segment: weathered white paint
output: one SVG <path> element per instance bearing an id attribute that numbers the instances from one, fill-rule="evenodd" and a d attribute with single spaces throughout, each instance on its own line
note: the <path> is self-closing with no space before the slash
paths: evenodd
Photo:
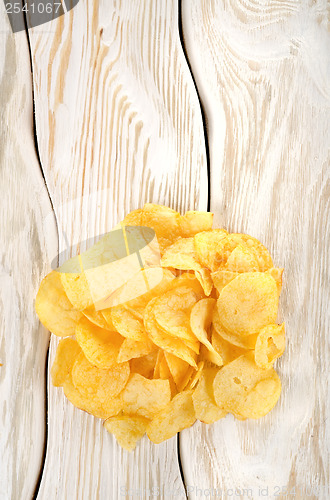
<path id="1" fill-rule="evenodd" d="M 34 147 L 33 130 L 32 84 L 27 38 L 25 32 L 13 35 L 2 2 L 0 6 L 0 188 L 1 195 L 0 218 L 0 366 L 0 435 L 0 499 L 30 499 L 35 489 L 43 457 L 45 430 L 45 365 L 49 335 L 39 324 L 34 311 L 34 298 L 42 277 L 48 270 L 48 256 L 52 248 L 57 248 L 57 234 L 50 203 Z M 44 228 L 44 221 L 49 213 L 48 225 Z"/>
<path id="2" fill-rule="evenodd" d="M 223 488 L 223 498 L 230 497 L 230 488 L 252 489 L 252 498 L 260 498 L 259 487 L 268 488 L 268 498 L 273 498 L 278 486 L 291 490 L 296 486 L 296 498 L 329 498 L 329 456 L 330 436 L 327 421 L 329 417 L 329 264 L 329 194 L 330 42 L 325 1 L 304 2 L 294 1 L 184 0 L 182 16 L 186 48 L 207 117 L 211 165 L 211 208 L 215 213 L 215 221 L 232 231 L 246 232 L 260 238 L 270 249 L 276 264 L 285 268 L 280 315 L 287 323 L 287 351 L 276 365 L 284 386 L 279 404 L 267 417 L 259 421 L 238 422 L 229 417 L 213 426 L 199 425 L 182 433 L 180 442 L 186 484 L 202 488 Z M 189 498 L 198 498 L 198 493 L 192 491 Z M 321 487 L 319 494 L 309 489 Z M 279 498 L 294 498 L 283 494 Z"/>
<path id="3" fill-rule="evenodd" d="M 179 39 L 177 1 L 145 0 L 140 2 L 112 1 L 89 2 L 82 0 L 71 12 L 49 24 L 49 32 L 45 34 L 45 27 L 31 30 L 29 36 L 32 50 L 37 132 L 41 161 L 54 205 L 60 232 L 61 252 L 67 248 L 64 242 L 66 237 L 70 245 L 109 230 L 129 211 L 149 202 L 159 202 L 180 210 L 205 208 L 207 204 L 207 178 L 204 137 L 198 99 Z M 147 490 L 153 487 L 168 490 L 183 490 L 178 463 L 177 437 L 160 445 L 154 445 L 144 438 L 134 453 L 123 452 L 103 427 L 100 421 L 72 407 L 63 396 L 61 390 L 48 385 L 48 445 L 44 470 L 38 499 L 118 498 L 127 489 L 140 490 L 142 499 L 147 497 Z M 50 356 L 53 360 L 56 341 L 52 339 Z"/>

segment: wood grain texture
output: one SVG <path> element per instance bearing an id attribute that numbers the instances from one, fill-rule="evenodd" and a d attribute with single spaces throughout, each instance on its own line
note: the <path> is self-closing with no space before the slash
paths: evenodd
<path id="1" fill-rule="evenodd" d="M 206 114 L 211 162 L 211 208 L 215 213 L 215 223 L 235 232 L 246 232 L 257 237 L 269 247 L 277 265 L 285 268 L 280 317 L 285 320 L 287 332 L 287 351 L 276 367 L 284 386 L 279 403 L 269 415 L 260 421 L 238 422 L 230 416 L 213 426 L 196 425 L 194 434 L 186 430 L 181 436 L 181 450 L 186 483 L 192 486 L 189 498 L 199 498 L 194 486 L 201 489 L 218 488 L 220 497 L 227 498 L 237 489 L 237 498 L 260 498 L 259 487 L 268 488 L 264 493 L 265 498 L 274 498 L 279 488 L 296 489 L 296 499 L 314 498 L 329 499 L 329 453 L 330 435 L 328 421 L 330 415 L 329 366 L 329 202 L 330 39 L 326 1 L 276 1 L 264 2 L 260 0 L 184 0 L 182 13 L 184 38 L 189 59 Z M 278 498 L 293 498 L 282 493 Z"/>
<path id="2" fill-rule="evenodd" d="M 198 98 L 181 48 L 178 29 L 178 5 L 176 0 L 110 1 L 90 2 L 82 0 L 71 12 L 47 25 L 49 31 L 34 29 L 29 32 L 32 53 L 37 132 L 41 160 L 55 209 L 60 235 L 60 252 L 64 251 L 63 260 L 70 256 L 68 246 L 108 231 L 130 210 L 140 207 L 146 202 L 159 202 L 180 210 L 205 208 L 207 204 L 207 176 L 204 138 Z M 128 453 L 120 449 L 112 436 L 103 429 L 102 422 L 74 408 L 64 397 L 61 390 L 48 384 L 48 442 L 46 460 L 38 498 L 83 499 L 128 497 L 129 492 L 140 492 L 140 498 L 146 498 L 150 488 L 179 490 L 182 485 L 178 462 L 176 437 L 156 447 L 145 438 L 134 452 Z M 52 362 L 57 341 L 51 340 L 50 358 Z"/>
<path id="3" fill-rule="evenodd" d="M 43 180 L 34 146 L 33 128 L 32 83 L 27 39 L 25 32 L 13 35 L 2 2 L 0 2 L 0 189 L 1 195 L 0 220 L 0 412 L 0 498 L 17 500 L 32 497 L 39 474 L 43 457 L 45 433 L 45 363 L 49 336 L 39 324 L 34 311 L 34 298 L 41 278 L 48 270 L 48 263 L 52 251 L 57 252 L 57 232 L 46 187 Z"/>

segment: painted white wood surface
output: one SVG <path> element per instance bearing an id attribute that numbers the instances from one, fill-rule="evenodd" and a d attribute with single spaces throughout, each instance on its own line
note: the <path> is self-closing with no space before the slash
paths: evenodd
<path id="1" fill-rule="evenodd" d="M 32 29 L 29 36 L 32 51 L 37 133 L 41 161 L 58 221 L 61 252 L 66 250 L 66 239 L 70 245 L 108 231 L 129 211 L 149 202 L 159 202 L 180 210 L 207 208 L 207 176 L 204 137 L 198 99 L 180 43 L 178 27 L 178 4 L 176 0 L 110 1 L 91 2 L 82 0 L 71 12 L 44 27 Z M 85 499 L 125 498 L 125 490 L 140 492 L 140 498 L 148 498 L 148 489 L 183 490 L 178 463 L 177 437 L 160 445 L 154 445 L 144 438 L 134 453 L 124 452 L 103 428 L 100 421 L 74 408 L 64 397 L 61 390 L 48 385 L 48 441 L 46 459 L 38 498 Z M 51 340 L 50 363 L 53 358 L 56 342 Z"/>
<path id="2" fill-rule="evenodd" d="M 330 400 L 329 387 L 329 234 L 329 199 L 330 47 L 326 1 L 298 1 L 184 0 L 182 14 L 184 39 L 188 56 L 207 118 L 211 165 L 211 208 L 215 213 L 215 222 L 235 232 L 246 232 L 258 237 L 270 248 L 276 264 L 285 268 L 281 307 L 281 319 L 285 318 L 287 331 L 287 351 L 276 366 L 284 386 L 278 406 L 261 421 L 240 422 L 228 417 L 213 426 L 200 425 L 181 434 L 180 441 L 184 473 L 191 499 L 200 497 L 195 488 L 222 490 L 222 498 L 274 498 L 283 486 L 290 494 L 280 494 L 278 498 L 329 499 Z"/>
<path id="3" fill-rule="evenodd" d="M 0 213 L 0 500 L 31 498 L 34 492 L 43 458 L 46 419 L 45 412 L 45 365 L 49 335 L 39 324 L 34 311 L 34 298 L 42 277 L 49 269 L 49 256 L 52 249 L 57 247 L 57 233 L 50 203 L 34 147 L 33 127 L 32 84 L 28 44 L 25 32 L 13 35 L 2 1 L 0 7 L 0 189 L 1 196 Z"/>

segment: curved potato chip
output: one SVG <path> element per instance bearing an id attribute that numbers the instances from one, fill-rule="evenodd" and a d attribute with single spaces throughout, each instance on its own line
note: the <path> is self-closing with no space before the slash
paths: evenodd
<path id="1" fill-rule="evenodd" d="M 76 310 L 82 311 L 94 306 L 94 302 L 91 294 L 89 285 L 88 281 L 84 272 L 79 273 L 59 273 L 62 285 L 68 298 L 72 305 Z"/>
<path id="2" fill-rule="evenodd" d="M 130 364 L 131 373 L 138 373 L 146 378 L 153 378 L 154 369 L 158 354 L 158 350 L 150 353 L 150 354 L 136 358 L 131 359 Z"/>
<path id="3" fill-rule="evenodd" d="M 129 309 L 124 306 L 117 306 L 111 309 L 111 319 L 114 326 L 117 331 L 124 337 L 129 338 L 133 340 L 143 342 L 147 342 L 148 338 L 142 319 L 133 310 Z"/>
<path id="4" fill-rule="evenodd" d="M 131 376 L 126 386 L 120 395 L 123 403 L 123 409 L 125 413 L 141 415 L 148 418 L 152 418 L 157 413 L 163 409 L 169 402 L 171 398 L 171 392 L 170 385 L 168 380 L 156 379 L 150 380 L 136 373 L 130 375 Z"/>
<path id="5" fill-rule="evenodd" d="M 220 293 L 225 286 L 236 277 L 240 274 L 236 272 L 220 269 L 218 271 L 211 273 L 211 278 L 213 282 L 214 286 L 217 290 Z"/>
<path id="6" fill-rule="evenodd" d="M 60 341 L 57 348 L 55 358 L 53 364 L 51 368 L 51 372 L 52 384 L 57 387 L 62 386 L 66 380 L 70 377 L 72 368 L 75 361 L 77 357 L 80 353 L 81 349 L 78 343 L 74 339 L 70 338 L 65 338 Z"/>
<path id="7" fill-rule="evenodd" d="M 241 355 L 246 353 L 246 349 L 241 347 L 236 346 L 230 343 L 226 340 L 216 331 L 213 326 L 211 332 L 211 342 L 216 352 L 220 355 L 224 365 L 225 365 L 232 361 Z M 251 338 L 251 335 L 246 338 Z"/>
<path id="8" fill-rule="evenodd" d="M 97 399 L 102 405 L 106 405 L 108 401 L 118 395 L 124 388 L 128 380 L 130 373 L 129 363 L 123 363 L 119 365 L 116 365 L 110 369 L 104 369 L 98 368 L 91 364 L 86 358 L 82 352 L 77 358 L 72 369 L 72 381 L 83 397 Z"/>
<path id="9" fill-rule="evenodd" d="M 168 365 L 170 372 L 179 391 L 183 390 L 191 376 L 194 371 L 190 371 L 191 366 L 187 362 L 180 358 L 168 352 L 164 351 L 164 355 Z M 188 373 L 188 378 L 187 376 Z"/>
<path id="10" fill-rule="evenodd" d="M 146 418 L 139 416 L 122 415 L 109 418 L 104 423 L 105 428 L 114 435 L 119 445 L 124 449 L 129 451 L 133 451 L 136 447 L 137 443 L 142 437 L 145 433 L 148 421 Z"/>
<path id="11" fill-rule="evenodd" d="M 194 236 L 194 247 L 196 254 L 198 262 L 203 266 L 213 272 L 217 270 L 219 266 L 222 262 L 222 256 L 219 254 L 218 249 L 219 244 L 228 234 L 226 230 L 222 229 L 212 229 L 212 230 L 200 232 Z"/>
<path id="12" fill-rule="evenodd" d="M 241 234 L 231 233 L 224 238 L 219 245 L 218 250 L 222 257 L 221 264 L 222 266 L 226 264 L 229 257 L 233 251 L 238 245 L 243 244 L 253 251 L 256 257 L 258 264 L 259 268 L 258 270 L 262 272 L 274 266 L 270 255 L 268 251 L 265 246 L 260 243 L 257 239 L 249 235 L 245 234 Z"/>
<path id="13" fill-rule="evenodd" d="M 187 211 L 180 219 L 179 223 L 181 236 L 185 238 L 194 236 L 197 233 L 208 230 L 212 229 L 213 217 L 213 213 L 209 212 L 193 211 Z"/>
<path id="14" fill-rule="evenodd" d="M 254 349 L 256 341 L 258 334 L 254 334 L 246 336 L 242 336 L 231 332 L 229 332 L 225 329 L 221 323 L 217 307 L 215 307 L 213 311 L 212 323 L 215 330 L 224 340 L 235 346 L 245 349 Z"/>
<path id="15" fill-rule="evenodd" d="M 115 329 L 112 325 L 107 322 L 101 311 L 97 311 L 94 306 L 91 306 L 91 307 L 82 311 L 82 314 L 90 321 L 96 325 L 104 329 L 106 329 L 114 331 Z M 111 328 L 108 327 L 111 326 Z"/>
<path id="16" fill-rule="evenodd" d="M 157 323 L 153 310 L 155 302 L 157 298 L 150 300 L 145 310 L 144 317 L 144 322 L 146 330 L 153 342 L 164 350 L 182 359 L 187 362 L 196 369 L 197 367 L 195 359 L 196 355 L 184 342 L 166 333 Z"/>
<path id="17" fill-rule="evenodd" d="M 246 244 L 238 244 L 234 250 L 231 253 L 228 258 L 225 266 L 227 270 L 240 273 L 247 272 L 259 271 L 258 257 L 257 252 L 253 247 L 249 248 Z"/>
<path id="18" fill-rule="evenodd" d="M 193 306 L 204 295 L 198 294 L 192 289 L 188 287 L 178 287 L 173 290 L 168 291 L 155 300 L 153 308 L 154 315 L 159 326 L 165 331 L 171 335 L 185 341 L 187 345 L 197 353 L 199 352 L 199 345 L 190 327 L 190 313 Z"/>
<path id="19" fill-rule="evenodd" d="M 222 289 L 217 304 L 219 315 L 223 326 L 229 331 L 243 336 L 255 333 L 268 324 L 275 322 L 278 308 L 278 294 L 275 280 L 270 275 L 260 272 L 252 272 L 250 273 L 243 273 L 238 276 Z"/>
<path id="20" fill-rule="evenodd" d="M 213 382 L 219 370 L 218 368 L 204 368 L 197 386 L 192 396 L 195 413 L 196 418 L 202 422 L 209 424 L 213 423 L 226 416 L 228 411 L 218 407 L 214 399 Z"/>
<path id="21" fill-rule="evenodd" d="M 122 344 L 118 355 L 117 362 L 120 363 L 131 360 L 132 359 L 141 357 L 151 353 L 152 351 L 157 350 L 157 346 L 149 340 L 142 342 L 138 341 L 128 338 L 126 338 Z"/>
<path id="22" fill-rule="evenodd" d="M 173 244 L 167 248 L 161 260 L 162 266 L 175 268 L 181 270 L 190 270 L 194 271 L 196 276 L 204 290 L 205 295 L 210 295 L 213 285 L 209 270 L 201 265 L 197 259 L 194 246 L 194 238 L 180 238 Z"/>
<path id="23" fill-rule="evenodd" d="M 66 294 L 61 281 L 61 273 L 52 270 L 41 282 L 35 301 L 35 309 L 41 323 L 54 334 L 58 336 L 69 336 L 74 335 L 76 325 L 83 315 L 73 307 Z"/>
<path id="24" fill-rule="evenodd" d="M 154 417 L 147 427 L 147 434 L 150 440 L 155 443 L 158 444 L 174 436 L 178 432 L 180 432 L 184 429 L 191 426 L 196 420 L 192 398 L 192 391 L 185 391 L 176 395 L 166 407 Z"/>
<path id="25" fill-rule="evenodd" d="M 93 365 L 99 368 L 108 369 L 117 364 L 117 358 L 124 339 L 116 332 L 111 332 L 101 328 L 83 318 L 78 324 L 76 328 L 76 339 L 82 350 L 87 360 Z"/>
<path id="26" fill-rule="evenodd" d="M 208 339 L 208 331 L 207 331 L 210 327 L 212 320 L 212 314 L 214 307 L 216 303 L 215 299 L 209 298 L 205 298 L 197 302 L 192 308 L 190 318 L 190 323 L 192 331 L 199 341 L 206 346 L 208 350 L 212 353 L 212 362 L 219 366 L 223 366 L 223 361 L 220 355 L 214 348 L 211 343 Z"/>
<path id="27" fill-rule="evenodd" d="M 198 362 L 197 369 L 192 375 L 192 376 L 189 381 L 185 386 L 184 389 L 187 390 L 194 389 L 200 378 L 204 367 L 205 362 L 206 361 L 202 360 Z"/>
<path id="28" fill-rule="evenodd" d="M 116 399 L 112 400 L 105 405 L 102 404 L 96 396 L 88 397 L 83 396 L 73 383 L 72 379 L 72 375 L 70 374 L 69 378 L 64 382 L 63 386 L 63 390 L 66 397 L 73 405 L 80 409 L 93 415 L 98 418 L 105 419 L 117 414 L 121 411 L 121 402 Z"/>
<path id="29" fill-rule="evenodd" d="M 276 283 L 278 291 L 278 295 L 280 296 L 281 291 L 282 287 L 282 276 L 284 269 L 282 268 L 271 268 L 264 272 L 266 272 L 266 274 L 270 274 L 274 279 Z"/>
<path id="30" fill-rule="evenodd" d="M 280 357 L 283 353 L 285 348 L 285 333 L 284 322 L 282 325 L 272 324 L 268 325 L 261 330 L 258 335 L 255 346 L 255 361 L 258 366 L 264 369 L 268 369 L 271 368 L 275 360 Z"/>
<path id="31" fill-rule="evenodd" d="M 281 390 L 281 384 L 278 376 L 273 369 L 263 370 L 255 364 L 253 353 L 247 353 L 226 365 L 219 371 L 214 380 L 213 384 L 215 401 L 219 407 L 247 418 L 259 418 L 267 414 L 275 405 L 279 397 Z"/>

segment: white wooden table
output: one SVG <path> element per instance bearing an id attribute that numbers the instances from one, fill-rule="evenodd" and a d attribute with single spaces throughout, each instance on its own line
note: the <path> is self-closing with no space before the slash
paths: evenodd
<path id="1" fill-rule="evenodd" d="M 2 1 L 0 5 L 0 163 L 1 200 L 0 319 L 0 499 L 57 499 L 182 498 L 245 498 L 326 499 L 330 498 L 329 289 L 329 210 L 330 38 L 327 0 L 150 0 L 81 0 L 74 9 L 52 22 L 25 32 L 12 34 Z M 122 450 L 98 420 L 74 408 L 49 381 L 49 371 L 57 341 L 51 338 L 48 355 L 48 333 L 40 326 L 34 312 L 34 298 L 41 278 L 50 270 L 52 260 L 61 252 L 60 263 L 69 257 L 68 247 L 109 230 L 129 211 L 147 202 L 161 203 L 178 210 L 209 209 L 215 213 L 215 225 L 256 236 L 270 248 L 276 264 L 285 268 L 280 314 L 287 324 L 287 351 L 276 366 L 284 385 L 279 404 L 263 420 L 240 422 L 229 416 L 210 427 L 199 423 L 161 445 L 153 445 L 145 438 L 132 454 Z"/>

